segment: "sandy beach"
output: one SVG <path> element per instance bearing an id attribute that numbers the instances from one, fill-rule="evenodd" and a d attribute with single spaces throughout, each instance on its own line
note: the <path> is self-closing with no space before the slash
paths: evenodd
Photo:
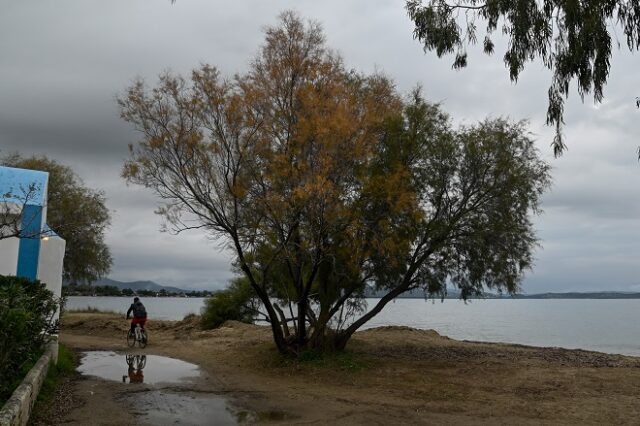
<path id="1" fill-rule="evenodd" d="M 356 333 L 345 354 L 326 358 L 297 361 L 282 359 L 273 347 L 269 330 L 264 327 L 231 322 L 216 330 L 200 331 L 196 317 L 182 321 L 150 321 L 148 327 L 151 338 L 149 346 L 137 352 L 173 357 L 199 365 L 210 379 L 200 385 L 200 390 L 226 396 L 239 412 L 251 413 L 245 422 L 288 425 L 331 424 L 360 425 L 420 424 L 443 425 L 637 424 L 640 417 L 640 358 L 612 355 L 585 351 L 457 341 L 439 335 L 435 332 L 401 327 L 383 327 Z M 114 383 L 100 385 L 78 377 L 65 387 L 67 408 L 62 407 L 51 421 L 66 424 L 136 424 L 132 415 L 136 409 L 122 397 L 122 387 Z M 104 314 L 67 313 L 62 320 L 61 342 L 76 351 L 101 350 L 127 351 L 123 337 L 128 323 L 120 317 Z"/>

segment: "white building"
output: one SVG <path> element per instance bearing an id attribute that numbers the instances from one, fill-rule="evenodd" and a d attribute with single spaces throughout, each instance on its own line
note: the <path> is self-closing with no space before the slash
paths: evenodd
<path id="1" fill-rule="evenodd" d="M 0 167 L 0 210 L 4 216 L 9 215 L 15 218 L 20 230 L 20 237 L 12 237 L 0 239 L 0 275 L 12 275 L 39 280 L 58 297 L 61 296 L 63 261 L 65 250 L 65 241 L 49 228 L 46 222 L 47 212 L 48 173 L 37 171 L 5 167 Z"/>

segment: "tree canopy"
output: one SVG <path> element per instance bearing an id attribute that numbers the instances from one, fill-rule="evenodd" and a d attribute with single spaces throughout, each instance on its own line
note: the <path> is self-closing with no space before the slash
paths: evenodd
<path id="1" fill-rule="evenodd" d="M 640 47 L 640 0 L 602 0 L 574 1 L 546 0 L 464 0 L 453 2 L 445 0 L 408 0 L 406 6 L 410 17 L 415 25 L 414 36 L 422 42 L 425 50 L 435 51 L 438 57 L 455 52 L 454 69 L 467 66 L 467 46 L 476 44 L 480 39 L 485 53 L 491 55 L 494 51 L 494 39 L 496 30 L 508 39 L 508 46 L 503 58 L 512 81 L 516 81 L 528 61 L 540 60 L 553 74 L 548 94 L 547 124 L 555 126 L 557 132 L 553 142 L 555 155 L 561 154 L 565 147 L 561 132 L 564 110 L 564 101 L 569 93 L 570 83 L 575 80 L 580 98 L 592 92 L 596 103 L 603 99 L 603 91 L 609 75 L 613 36 L 618 46 L 624 42 L 632 52 Z M 620 42 L 616 29 L 620 30 Z"/>
<path id="2" fill-rule="evenodd" d="M 378 74 L 366 75 L 345 69 L 342 59 L 327 47 L 319 24 L 303 22 L 296 14 L 282 13 L 279 26 L 267 28 L 265 43 L 245 74 L 223 79 L 215 67 L 205 65 L 192 72 L 190 81 L 178 76 L 163 73 L 157 86 L 149 90 L 141 80 L 132 85 L 119 100 L 122 117 L 136 126 L 143 138 L 132 147 L 122 173 L 128 181 L 151 188 L 163 202 L 159 211 L 175 231 L 200 228 L 235 254 L 234 268 L 243 273 L 262 305 L 263 318 L 270 323 L 276 345 L 282 353 L 299 353 L 306 348 L 342 350 L 353 333 L 400 293 L 421 287 L 427 295 L 443 295 L 449 282 L 462 290 L 463 297 L 482 292 L 484 286 L 510 292 L 516 291 L 524 271 L 531 266 L 535 237 L 529 215 L 538 211 L 539 198 L 549 183 L 548 167 L 540 158 L 523 124 L 496 119 L 455 130 L 439 106 L 426 102 L 418 89 L 408 99 L 398 94 L 391 80 Z M 385 295 L 367 312 L 364 297 L 372 289 L 383 290 Z"/>
<path id="3" fill-rule="evenodd" d="M 21 157 L 18 153 L 2 158 L 2 163 L 8 166 L 49 172 L 47 215 L 47 221 L 51 228 L 67 242 L 63 268 L 63 276 L 65 280 L 73 282 L 90 282 L 95 281 L 109 272 L 112 262 L 110 251 L 104 240 L 104 234 L 110 223 L 110 214 L 105 204 L 106 200 L 103 192 L 88 188 L 70 167 L 61 164 L 44 156 Z"/>

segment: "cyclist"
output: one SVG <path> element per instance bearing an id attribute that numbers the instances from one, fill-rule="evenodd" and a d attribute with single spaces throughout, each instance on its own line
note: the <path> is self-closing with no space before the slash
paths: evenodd
<path id="1" fill-rule="evenodd" d="M 147 313 L 145 308 L 138 297 L 133 298 L 133 303 L 128 310 L 126 315 L 126 319 L 129 319 L 131 313 L 133 313 L 133 318 L 131 322 L 131 327 L 130 332 L 135 334 L 135 327 L 138 323 L 143 331 L 146 321 L 147 317 Z"/>
<path id="2" fill-rule="evenodd" d="M 128 371 L 128 376 L 130 383 L 143 383 L 144 381 L 144 377 L 143 370 L 140 368 L 136 369 L 135 370 L 133 366 L 129 366 Z M 125 379 L 126 381 L 126 377 L 125 375 Z"/>

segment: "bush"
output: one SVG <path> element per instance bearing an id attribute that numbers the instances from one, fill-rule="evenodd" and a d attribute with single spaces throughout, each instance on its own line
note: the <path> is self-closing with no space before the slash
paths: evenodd
<path id="1" fill-rule="evenodd" d="M 203 329 L 210 329 L 218 327 L 228 320 L 234 320 L 252 324 L 256 317 L 257 311 L 257 299 L 255 294 L 248 281 L 244 278 L 238 278 L 233 280 L 228 288 L 217 292 L 207 299 L 201 313 L 201 325 Z"/>
<path id="2" fill-rule="evenodd" d="M 60 301 L 40 282 L 12 276 L 0 276 L 0 402 L 8 399 L 16 386 L 43 352 L 48 333 L 57 331 L 57 321 L 53 322 L 53 317 L 58 309 Z"/>

